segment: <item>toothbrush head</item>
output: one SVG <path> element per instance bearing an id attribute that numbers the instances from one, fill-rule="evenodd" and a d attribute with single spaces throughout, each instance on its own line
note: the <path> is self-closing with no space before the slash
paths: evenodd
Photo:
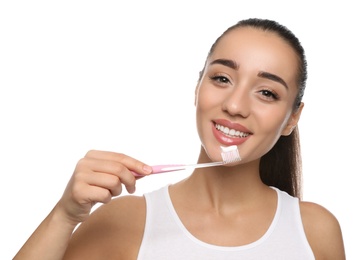
<path id="1" fill-rule="evenodd" d="M 224 163 L 226 164 L 234 162 L 237 162 L 241 160 L 241 159 L 238 148 L 236 145 L 232 145 L 227 147 L 221 146 L 221 155 Z"/>

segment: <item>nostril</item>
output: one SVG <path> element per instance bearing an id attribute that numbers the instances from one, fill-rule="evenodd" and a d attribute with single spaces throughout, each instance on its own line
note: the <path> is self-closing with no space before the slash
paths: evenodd
<path id="1" fill-rule="evenodd" d="M 223 110 L 225 111 L 232 116 L 240 116 L 245 118 L 248 117 L 249 113 L 249 107 L 247 104 L 239 102 L 231 102 L 229 103 L 228 103 L 223 106 Z"/>

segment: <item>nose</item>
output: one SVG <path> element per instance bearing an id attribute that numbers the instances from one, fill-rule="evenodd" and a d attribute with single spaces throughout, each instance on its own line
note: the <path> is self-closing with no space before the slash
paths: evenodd
<path id="1" fill-rule="evenodd" d="M 250 110 L 250 99 L 248 91 L 243 88 L 236 86 L 229 92 L 228 92 L 226 97 L 223 102 L 222 107 L 222 109 L 232 116 L 240 116 L 245 118 L 249 116 Z"/>

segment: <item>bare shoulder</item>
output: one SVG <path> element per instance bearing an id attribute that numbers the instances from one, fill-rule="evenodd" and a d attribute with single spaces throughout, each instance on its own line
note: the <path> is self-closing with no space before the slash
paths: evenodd
<path id="1" fill-rule="evenodd" d="M 345 256 L 342 233 L 340 225 L 336 217 L 328 210 L 322 206 L 318 204 L 311 202 L 305 202 L 301 201 L 300 204 L 300 209 L 305 232 L 308 240 L 315 255 L 316 259 L 327 259 L 344 260 Z"/>
<path id="2" fill-rule="evenodd" d="M 86 221 L 82 223 L 74 233 L 68 248 L 66 255 L 64 259 L 136 259 L 144 231 L 146 210 L 146 206 L 144 197 L 134 196 L 123 196 L 114 199 L 109 203 L 101 206 L 91 214 L 91 215 Z"/>

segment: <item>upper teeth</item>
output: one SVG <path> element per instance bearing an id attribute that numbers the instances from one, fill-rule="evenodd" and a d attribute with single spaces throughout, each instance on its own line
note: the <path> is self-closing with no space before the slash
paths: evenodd
<path id="1" fill-rule="evenodd" d="M 216 124 L 215 126 L 217 130 L 218 130 L 226 134 L 227 135 L 235 137 L 241 137 L 241 138 L 245 137 L 249 135 L 248 133 L 238 131 L 234 129 L 231 129 L 227 127 L 221 126 L 223 125 Z"/>

